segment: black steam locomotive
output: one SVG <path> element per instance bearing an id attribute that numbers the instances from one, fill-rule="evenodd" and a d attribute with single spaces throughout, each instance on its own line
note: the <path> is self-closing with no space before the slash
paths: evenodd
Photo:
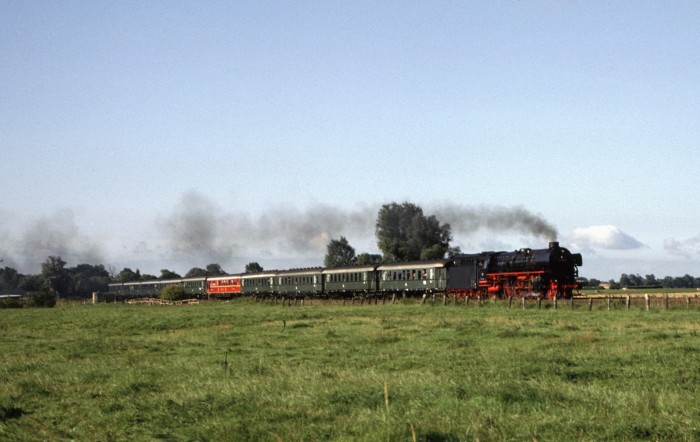
<path id="1" fill-rule="evenodd" d="M 452 276 L 448 282 L 448 290 L 459 296 L 493 296 L 501 298 L 512 296 L 518 298 L 524 297 L 553 298 L 571 298 L 574 291 L 580 288 L 577 282 L 578 274 L 578 266 L 582 265 L 582 254 L 573 254 L 567 249 L 559 246 L 558 242 L 550 242 L 548 249 L 534 249 L 526 248 L 511 252 L 483 252 L 479 254 L 457 256 L 453 259 L 451 270 L 447 272 Z"/>
<path id="2" fill-rule="evenodd" d="M 577 267 L 582 265 L 582 256 L 559 246 L 558 242 L 551 242 L 547 249 L 522 249 L 512 252 L 484 252 L 477 254 L 461 254 L 441 260 L 334 268 L 313 268 L 207 277 L 120 283 L 109 284 L 109 292 L 116 297 L 135 297 L 158 296 L 163 288 L 169 285 L 179 285 L 187 293 L 195 297 L 269 296 L 300 297 L 344 297 L 360 295 L 369 296 L 396 294 L 417 295 L 440 293 L 459 298 L 472 297 L 520 298 L 524 297 L 545 298 L 570 298 L 579 287 L 577 282 L 578 272 Z"/>

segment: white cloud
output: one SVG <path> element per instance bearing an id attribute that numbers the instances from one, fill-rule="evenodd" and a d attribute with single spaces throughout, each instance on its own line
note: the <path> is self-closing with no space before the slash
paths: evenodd
<path id="1" fill-rule="evenodd" d="M 574 229 L 570 242 L 573 248 L 580 250 L 591 251 L 595 249 L 618 250 L 628 250 L 641 248 L 645 246 L 639 241 L 615 226 L 609 225 L 600 225 L 598 226 L 592 226 Z"/>
<path id="2" fill-rule="evenodd" d="M 682 241 L 671 238 L 665 239 L 663 243 L 664 250 L 672 255 L 688 259 L 692 258 L 694 253 L 700 253 L 697 246 L 700 244 L 700 234 Z"/>

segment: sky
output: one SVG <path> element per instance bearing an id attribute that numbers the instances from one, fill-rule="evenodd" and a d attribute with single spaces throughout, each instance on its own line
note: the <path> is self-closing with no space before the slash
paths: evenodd
<path id="1" fill-rule="evenodd" d="M 216 262 L 233 274 L 254 260 L 267 269 L 322 265 L 328 241 L 345 236 L 357 252 L 378 253 L 374 224 L 382 204 L 412 202 L 452 226 L 453 244 L 465 252 L 546 248 L 551 239 L 584 256 L 580 276 L 607 280 L 629 274 L 664 276 L 700 275 L 700 226 L 697 192 L 700 183 L 700 1 L 532 1 L 90 1 L 5 1 L 0 2 L 0 264 L 36 274 L 48 256 L 60 256 L 69 264 L 102 264 L 116 273 L 125 267 L 156 275 L 165 268 L 181 273 Z"/>

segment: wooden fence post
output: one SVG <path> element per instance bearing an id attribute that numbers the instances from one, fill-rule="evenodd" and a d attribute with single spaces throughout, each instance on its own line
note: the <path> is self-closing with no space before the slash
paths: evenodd
<path id="1" fill-rule="evenodd" d="M 588 305 L 588 311 L 591 311 L 592 310 L 593 298 L 591 297 L 589 297 L 588 302 L 589 300 Z"/>
<path id="2" fill-rule="evenodd" d="M 611 298 L 612 297 L 608 296 L 607 301 L 607 309 L 608 311 L 611 310 Z"/>
<path id="3" fill-rule="evenodd" d="M 645 301 L 645 308 L 648 312 L 650 309 L 650 299 L 648 294 L 646 294 L 644 295 Z"/>
<path id="4" fill-rule="evenodd" d="M 525 297 L 523 297 L 521 298 L 522 304 L 522 309 L 523 309 L 527 308 L 525 306 Z"/>
<path id="5" fill-rule="evenodd" d="M 664 293 L 664 306 L 665 310 L 668 310 L 669 308 L 669 296 L 667 292 L 665 295 Z"/>
<path id="6" fill-rule="evenodd" d="M 558 297 L 555 293 L 555 297 L 554 295 L 553 301 L 554 309 L 557 310 L 558 304 Z"/>
<path id="7" fill-rule="evenodd" d="M 513 307 L 512 306 L 513 297 L 511 294 L 509 297 L 509 309 Z"/>
<path id="8" fill-rule="evenodd" d="M 571 310 L 574 310 L 574 299 L 573 294 L 570 301 Z"/>
<path id="9" fill-rule="evenodd" d="M 538 297 L 537 300 L 537 308 L 540 309 L 541 309 L 542 298 L 540 297 Z"/>
<path id="10" fill-rule="evenodd" d="M 630 308 L 631 298 L 629 294 L 626 297 L 626 309 L 629 310 Z"/>
<path id="11" fill-rule="evenodd" d="M 690 307 L 690 297 L 688 296 L 686 296 L 686 309 L 689 309 Z"/>

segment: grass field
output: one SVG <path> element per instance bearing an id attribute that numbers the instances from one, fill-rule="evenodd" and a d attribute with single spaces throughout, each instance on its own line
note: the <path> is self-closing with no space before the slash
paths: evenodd
<path id="1" fill-rule="evenodd" d="M 280 441 L 349 440 L 383 441 L 540 440 L 700 440 L 700 312 L 699 308 L 663 310 L 547 309 L 408 304 L 386 305 L 326 305 L 284 306 L 240 301 L 175 307 L 102 304 L 0 311 L 0 440 L 247 440 Z"/>

